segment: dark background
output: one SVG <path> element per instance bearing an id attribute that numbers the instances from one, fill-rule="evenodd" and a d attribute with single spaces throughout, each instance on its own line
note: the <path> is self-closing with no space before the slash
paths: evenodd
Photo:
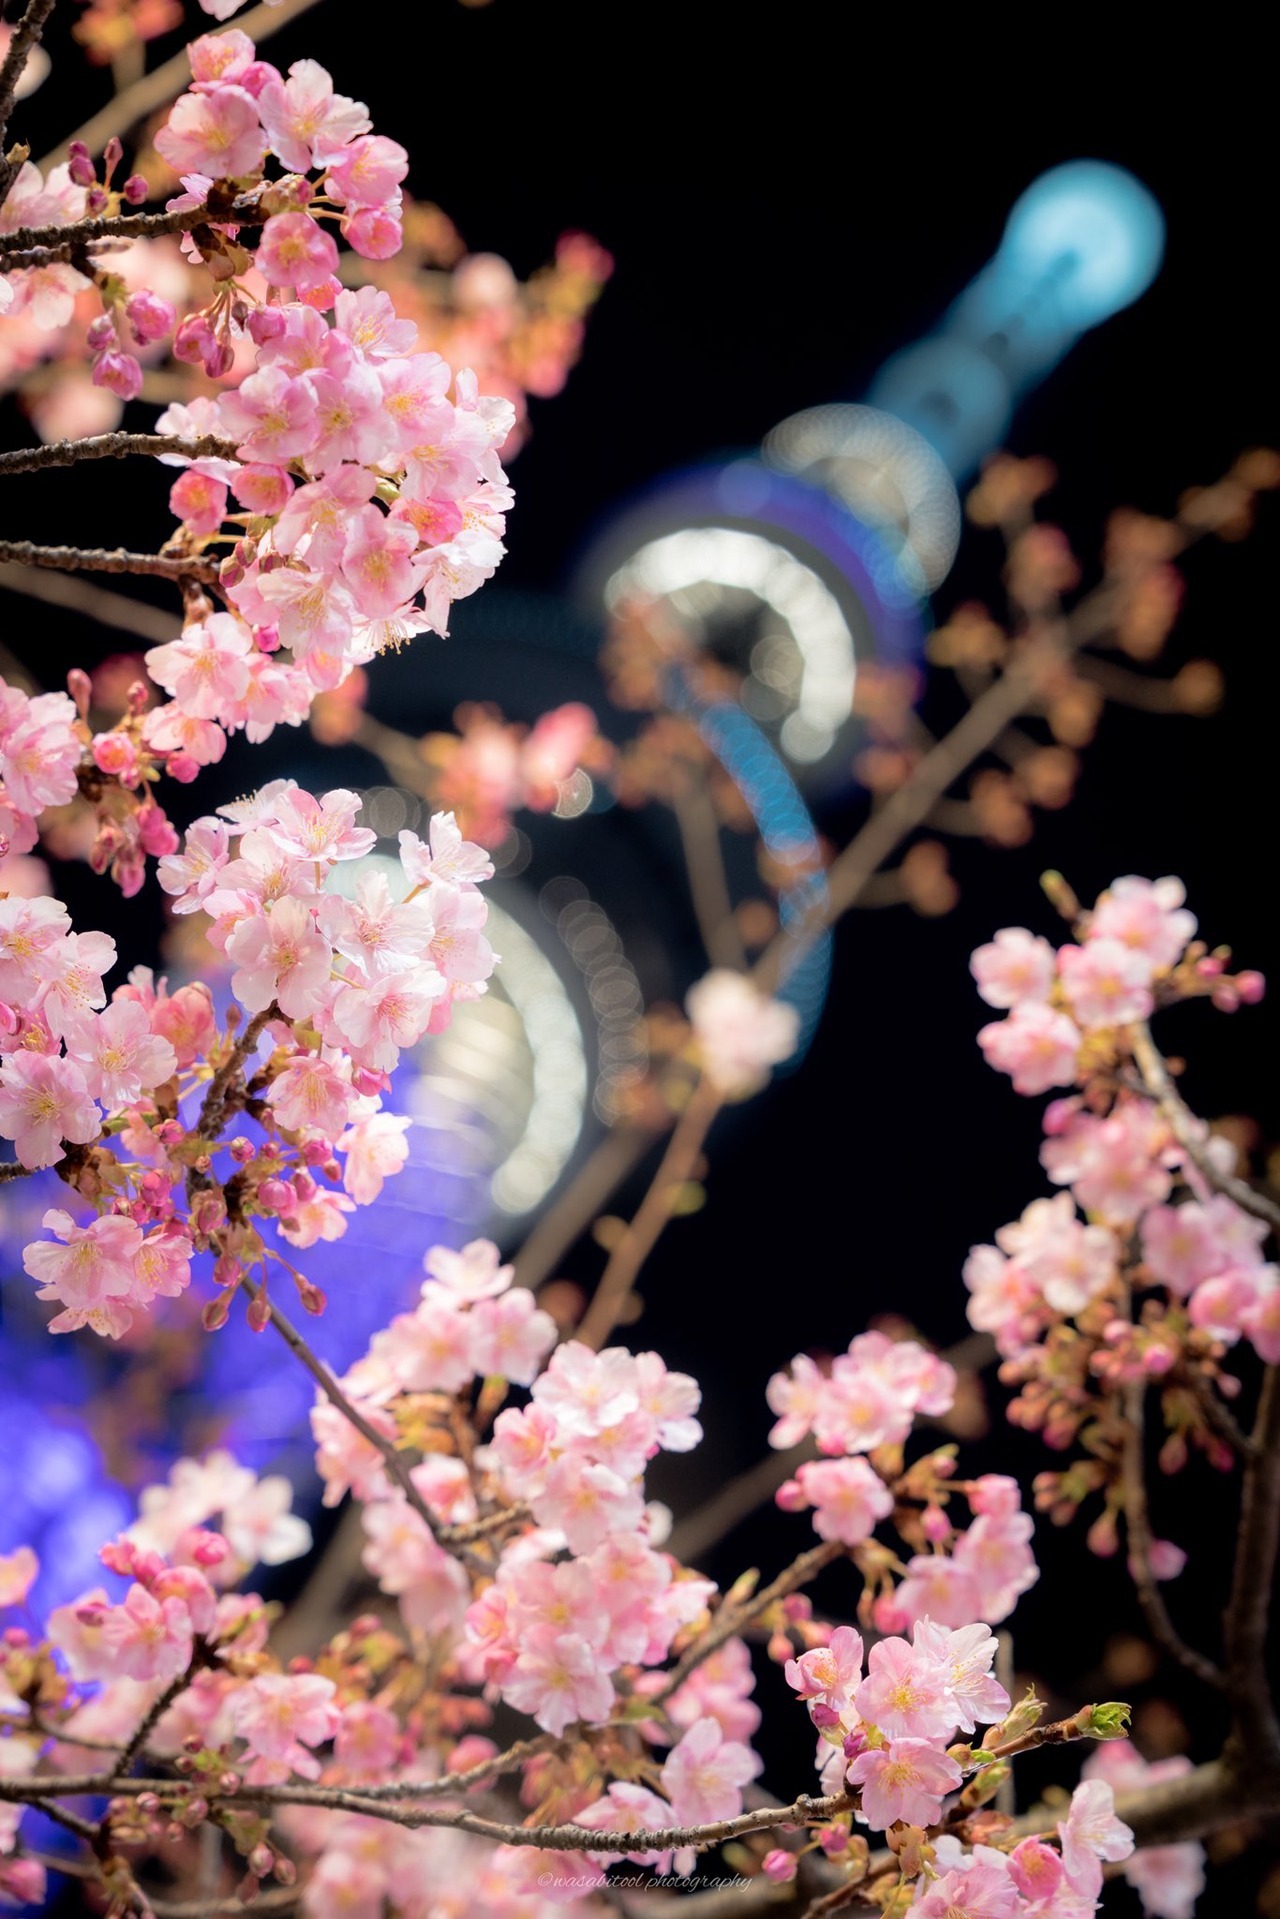
<path id="1" fill-rule="evenodd" d="M 1125 51 L 1103 34 L 1029 48 L 1016 37 L 944 28 L 908 9 L 853 28 L 822 9 L 774 11 L 761 32 L 740 9 L 461 7 L 437 0 L 386 16 L 332 3 L 289 27 L 264 50 L 275 62 L 317 56 L 413 154 L 412 190 L 446 208 L 474 249 L 502 252 L 525 275 L 568 227 L 586 228 L 618 261 L 565 394 L 533 407 L 535 437 L 516 462 L 508 561 L 459 623 L 437 693 L 432 648 L 423 641 L 376 677 L 374 710 L 445 724 L 458 684 L 528 719 L 551 697 L 588 697 L 581 666 L 547 669 L 485 646 L 486 602 L 499 620 L 498 593 L 557 593 L 594 525 L 648 480 L 720 449 L 746 447 L 797 407 L 861 394 L 888 353 L 923 332 L 995 251 L 1009 205 L 1035 176 L 1060 160 L 1097 156 L 1132 168 L 1160 199 L 1168 221 L 1167 259 L 1157 283 L 1135 306 L 1087 336 L 1015 416 L 1012 449 L 1051 456 L 1062 478 L 1048 505 L 1089 568 L 1113 504 L 1169 511 L 1183 487 L 1218 477 L 1241 448 L 1277 440 L 1267 245 L 1272 170 L 1252 93 L 1248 47 Z M 1055 931 L 1036 877 L 1056 865 L 1087 899 L 1118 873 L 1181 873 L 1206 937 L 1232 943 L 1241 963 L 1276 970 L 1274 509 L 1268 504 L 1245 546 L 1207 545 L 1187 562 L 1188 598 L 1166 665 L 1209 656 L 1226 672 L 1225 708 L 1208 722 L 1109 710 L 1069 813 L 1043 816 L 1027 849 L 957 848 L 960 906 L 941 922 L 894 911 L 854 915 L 837 933 L 834 993 L 805 1064 L 713 1134 L 707 1207 L 669 1232 L 641 1281 L 647 1310 L 635 1333 L 705 1381 L 708 1439 L 654 1488 L 683 1511 L 764 1450 L 766 1376 L 795 1350 L 838 1349 L 877 1312 L 901 1311 L 944 1344 L 963 1332 L 963 1256 L 1042 1191 L 1037 1110 L 983 1066 L 973 1038 L 985 1015 L 966 972 L 969 951 L 1005 923 Z M 1118 1568 L 1082 1558 L 1047 1545 L 1045 1581 L 1020 1610 L 1019 1657 L 1063 1691 L 1085 1697 L 1109 1637 L 1138 1625 Z M 1276 1016 L 1268 1005 L 1228 1018 L 1199 1006 L 1169 1021 L 1168 1044 L 1191 1055 L 1188 1094 L 1205 1113 L 1253 1112 L 1267 1140 L 1280 1134 L 1273 1070 Z M 50 473 L 7 498 L 5 532 L 50 536 L 49 514 L 90 503 L 102 541 L 162 537 L 165 481 L 135 474 L 126 506 L 112 484 Z M 1170 1603 L 1211 1644 L 1221 1596 L 1222 1491 L 1197 1467 L 1156 1500 L 1156 1526 L 1197 1552 Z M 82 657 L 86 634 L 4 597 L 8 642 L 53 684 L 44 660 Z M 38 152 L 100 95 L 66 63 L 18 120 Z M 751 1557 L 769 1570 L 796 1550 L 796 1521 L 776 1517 L 730 1541 L 706 1569 L 727 1578 Z M 972 535 L 935 612 L 975 594 L 997 600 L 998 558 L 986 535 Z M 698 969 L 688 918 L 668 899 L 671 928 L 654 990 L 682 990 Z M 982 1464 L 1052 1465 L 1032 1441 L 1001 1439 L 999 1425 Z M 1146 1689 L 1175 1696 L 1200 1734 L 1214 1728 L 1166 1672 Z M 602 1256 L 588 1243 L 564 1269 L 589 1282 Z M 821 822 L 839 833 L 857 818 L 852 802 Z M 155 532 L 138 525 L 143 494 L 154 502 Z"/>

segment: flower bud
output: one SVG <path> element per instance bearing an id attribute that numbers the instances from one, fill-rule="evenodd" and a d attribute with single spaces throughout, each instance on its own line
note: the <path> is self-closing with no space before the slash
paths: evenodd
<path id="1" fill-rule="evenodd" d="M 133 174 L 126 179 L 121 190 L 122 198 L 129 204 L 135 206 L 143 204 L 148 196 L 148 183 L 142 174 Z"/>
<path id="2" fill-rule="evenodd" d="M 70 142 L 68 150 L 68 171 L 71 181 L 79 187 L 86 188 L 96 185 L 96 173 L 88 147 L 81 141 Z"/>
<path id="3" fill-rule="evenodd" d="M 775 1848 L 765 1855 L 762 1865 L 762 1872 L 772 1882 L 778 1884 L 788 1883 L 795 1878 L 797 1871 L 797 1856 L 783 1848 Z"/>
<path id="4" fill-rule="evenodd" d="M 1105 1702 L 1084 1707 L 1075 1716 L 1073 1723 L 1078 1735 L 1103 1740 L 1122 1739 L 1128 1736 L 1131 1707 L 1125 1702 Z"/>

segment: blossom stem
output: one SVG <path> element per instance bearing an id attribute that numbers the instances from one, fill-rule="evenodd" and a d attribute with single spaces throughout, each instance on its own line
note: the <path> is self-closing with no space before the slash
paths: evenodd
<path id="1" fill-rule="evenodd" d="M 193 459 L 205 457 L 235 458 L 235 444 L 210 433 L 191 440 L 176 436 L 118 431 L 0 453 L 0 474 L 25 473 L 104 459 L 141 455 L 157 456 L 174 454 Z"/>
<path id="2" fill-rule="evenodd" d="M 193 556 L 142 554 L 120 549 L 102 549 L 39 545 L 29 541 L 0 541 L 0 561 L 41 568 L 71 572 L 83 570 L 119 574 L 132 574 L 180 580 L 193 579 L 212 585 L 219 578 L 216 564 Z"/>

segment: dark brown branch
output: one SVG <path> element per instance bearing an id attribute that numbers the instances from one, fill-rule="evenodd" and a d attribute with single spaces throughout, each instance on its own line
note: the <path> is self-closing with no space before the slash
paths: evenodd
<path id="1" fill-rule="evenodd" d="M 4 146 L 19 84 L 31 52 L 38 46 L 46 23 L 53 10 L 55 0 L 28 0 L 28 4 L 14 31 L 0 74 L 0 207 L 4 204 L 21 163 L 4 155 Z"/>
<path id="2" fill-rule="evenodd" d="M 85 462 L 136 455 L 158 456 L 168 454 L 180 455 L 192 459 L 208 457 L 235 458 L 235 444 L 210 434 L 190 439 L 167 435 L 123 432 L 113 432 L 72 440 L 62 440 L 31 448 L 23 448 L 0 453 L 0 474 L 23 473 L 69 466 Z"/>
<path id="3" fill-rule="evenodd" d="M 1127 1531 L 1129 1567 L 1146 1620 L 1154 1638 L 1179 1663 L 1204 1683 L 1219 1689 L 1226 1685 L 1226 1676 L 1214 1662 L 1182 1640 L 1173 1623 L 1151 1567 L 1153 1540 L 1149 1517 L 1144 1459 L 1145 1383 L 1137 1381 L 1125 1389 L 1125 1429 L 1121 1473 Z"/>
<path id="4" fill-rule="evenodd" d="M 211 585 L 218 579 L 218 568 L 215 562 L 192 557 L 135 553 L 122 549 L 113 550 L 59 546 L 43 546 L 27 541 L 0 541 L 0 561 L 66 572 L 89 571 L 150 576 L 177 580 L 192 579 Z"/>
<path id="5" fill-rule="evenodd" d="M 213 201 L 156 214 L 136 213 L 87 217 L 72 223 L 17 228 L 0 238 L 0 253 L 24 252 L 33 248 L 42 248 L 63 257 L 93 241 L 113 239 L 128 240 L 169 236 L 209 225 L 244 227 L 261 225 L 268 216 L 259 208 L 256 199 L 232 199 L 223 204 Z"/>
<path id="6" fill-rule="evenodd" d="M 1245 1469 L 1239 1533 L 1231 1594 L 1224 1623 L 1228 1687 L 1235 1711 L 1234 1744 L 1240 1747 L 1246 1767 L 1280 1773 L 1280 1726 L 1266 1671 L 1266 1648 L 1280 1533 L 1280 1369 L 1272 1365 L 1266 1371 L 1253 1433 L 1254 1452 Z"/>

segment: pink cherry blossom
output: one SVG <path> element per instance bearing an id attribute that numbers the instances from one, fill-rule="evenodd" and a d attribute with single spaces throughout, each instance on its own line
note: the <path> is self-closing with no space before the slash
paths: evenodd
<path id="1" fill-rule="evenodd" d="M 257 1783 L 279 1782 L 293 1773 L 311 1780 L 320 1776 L 320 1763 L 309 1749 L 333 1738 L 341 1723 L 341 1713 L 333 1703 L 336 1691 L 333 1681 L 316 1674 L 290 1675 L 262 1672 L 233 1695 L 231 1713 L 236 1732 L 245 1740 L 249 1778 Z"/>
<path id="2" fill-rule="evenodd" d="M 409 1118 L 376 1112 L 355 1120 L 335 1142 L 335 1150 L 344 1156 L 343 1186 L 358 1205 L 369 1205 L 379 1196 L 386 1178 L 401 1171 L 408 1157 L 409 1143 L 405 1136 L 411 1124 Z"/>
<path id="3" fill-rule="evenodd" d="M 303 1018 L 315 1013 L 319 994 L 329 978 L 332 950 L 315 925 L 306 901 L 283 898 L 272 903 L 263 915 L 246 918 L 234 929 L 226 949 L 228 959 L 236 968 L 231 984 L 237 997 L 250 1012 L 264 1011 L 275 999 L 289 1018 Z"/>
<path id="4" fill-rule="evenodd" d="M 159 1599 L 137 1582 L 131 1586 L 122 1605 L 107 1608 L 101 1622 L 101 1654 L 106 1670 L 104 1676 L 126 1676 L 134 1679 L 168 1681 L 184 1671 L 190 1663 L 193 1646 L 193 1632 L 190 1610 L 184 1600 L 176 1596 Z"/>
<path id="5" fill-rule="evenodd" d="M 923 1738 L 908 1737 L 890 1741 L 886 1747 L 864 1751 L 848 1767 L 847 1778 L 851 1784 L 861 1788 L 861 1808 L 872 1829 L 883 1830 L 900 1820 L 926 1827 L 937 1823 L 946 1794 L 961 1784 L 961 1768 L 943 1751 Z"/>
<path id="6" fill-rule="evenodd" d="M 1005 1010 L 1026 1002 L 1048 1001 L 1055 975 L 1055 953 L 1048 941 L 1021 928 L 1006 928 L 996 933 L 993 942 L 983 946 L 973 954 L 970 964 L 980 995 L 988 1005 Z"/>
<path id="7" fill-rule="evenodd" d="M 186 92 L 176 101 L 165 124 L 155 136 L 156 150 L 178 176 L 200 173 L 217 180 L 253 175 L 260 167 L 268 149 L 256 103 L 249 94 L 233 84 L 221 84 L 214 91 Z"/>
<path id="8" fill-rule="evenodd" d="M 128 1105 L 172 1077 L 177 1069 L 177 1055 L 169 1040 L 154 1033 L 148 1014 L 137 1004 L 118 1000 L 96 1016 L 91 1016 L 67 1036 L 68 1055 L 81 1067 L 89 1094 L 111 1111 Z"/>
<path id="9" fill-rule="evenodd" d="M 528 1634 L 513 1667 L 503 1683 L 503 1697 L 518 1710 L 527 1713 L 545 1730 L 559 1736 L 573 1722 L 599 1723 L 608 1717 L 616 1694 L 608 1674 L 601 1669 L 598 1654 L 578 1632 L 558 1632 L 552 1627 L 538 1627 Z"/>
<path id="10" fill-rule="evenodd" d="M 1197 929 L 1195 917 L 1184 908 L 1185 890 L 1177 878 L 1165 878 L 1153 882 L 1131 876 L 1118 879 L 1100 896 L 1092 914 L 1089 938 L 1117 941 L 1145 958 L 1150 971 L 1164 971 L 1174 966 Z"/>
<path id="11" fill-rule="evenodd" d="M 975 1623 L 951 1630 L 929 1619 L 917 1620 L 912 1634 L 913 1645 L 939 1664 L 947 1676 L 950 1697 L 955 1714 L 953 1722 L 964 1733 L 972 1733 L 978 1725 L 997 1725 L 1010 1710 L 1009 1695 L 993 1676 L 992 1668 L 997 1652 L 997 1640 L 985 1624 Z"/>
<path id="12" fill-rule="evenodd" d="M 709 1716 L 698 1720 L 685 1731 L 662 1767 L 661 1782 L 679 1824 L 702 1824 L 734 1818 L 742 1807 L 742 1789 L 762 1771 L 761 1761 L 753 1751 L 736 1741 L 726 1740 L 717 1721 Z"/>
<path id="13" fill-rule="evenodd" d="M 1026 1001 L 1016 1004 L 1006 1019 L 986 1025 L 977 1036 L 988 1065 L 1011 1076 L 1015 1091 L 1030 1096 L 1074 1082 L 1081 1035 L 1074 1022 L 1045 1003 Z"/>
<path id="14" fill-rule="evenodd" d="M 792 1007 L 762 994 L 745 976 L 724 968 L 715 968 L 689 991 L 685 1002 L 706 1072 L 728 1098 L 741 1098 L 759 1089 L 767 1081 L 769 1068 L 789 1058 L 794 1051 L 799 1031 L 799 1017 Z"/>
<path id="15" fill-rule="evenodd" d="M 951 1692 L 949 1667 L 936 1657 L 925 1639 L 913 1646 L 901 1638 L 890 1637 L 873 1644 L 868 1658 L 869 1674 L 856 1689 L 853 1702 L 860 1717 L 890 1737 L 945 1740 L 957 1725 L 956 1705 Z"/>
<path id="16" fill-rule="evenodd" d="M 852 1547 L 869 1538 L 878 1520 L 887 1516 L 893 1509 L 894 1497 L 864 1458 L 806 1462 L 797 1469 L 796 1482 L 805 1501 L 815 1508 L 814 1528 L 823 1539 L 837 1539 Z"/>
<path id="17" fill-rule="evenodd" d="M 292 63 L 287 80 L 270 79 L 258 94 L 258 109 L 272 149 L 288 169 L 301 174 L 338 156 L 351 140 L 369 132 L 371 123 L 363 104 L 334 93 L 332 77 L 313 59 Z"/>
<path id="18" fill-rule="evenodd" d="M 1074 1792 L 1066 1821 L 1058 1824 L 1065 1873 L 1073 1888 L 1088 1898 L 1097 1899 L 1102 1887 L 1102 1861 L 1115 1862 L 1128 1858 L 1134 1848 L 1132 1831 L 1115 1816 L 1113 1789 L 1104 1779 L 1091 1778 L 1083 1781 Z"/>
<path id="19" fill-rule="evenodd" d="M 532 1294 L 522 1287 L 501 1297 L 482 1299 L 469 1312 L 471 1366 L 477 1376 L 503 1378 L 522 1386 L 531 1386 L 558 1334 L 552 1316 L 536 1307 Z"/>
<path id="20" fill-rule="evenodd" d="M 487 1239 L 468 1242 L 459 1252 L 444 1246 L 431 1247 L 424 1257 L 423 1264 L 430 1278 L 446 1289 L 458 1303 L 469 1303 L 494 1297 L 507 1291 L 511 1285 L 514 1267 L 500 1264 L 499 1248 Z M 424 1298 L 432 1289 L 423 1287 Z"/>
<path id="21" fill-rule="evenodd" d="M 100 1119 L 81 1070 L 73 1061 L 29 1052 L 12 1053 L 0 1067 L 0 1133 L 13 1140 L 18 1162 L 32 1169 L 55 1165 L 64 1157 L 63 1141 L 84 1145 L 99 1137 Z"/>
<path id="22" fill-rule="evenodd" d="M 265 279 L 273 286 L 293 287 L 302 292 L 325 286 L 336 272 L 338 257 L 336 242 L 308 213 L 300 211 L 274 215 L 263 225 L 255 263 Z"/>
<path id="23" fill-rule="evenodd" d="M 248 685 L 248 657 L 252 649 L 249 633 L 243 624 L 231 615 L 214 613 L 198 625 L 184 629 L 181 639 L 149 649 L 145 657 L 150 677 L 172 695 L 188 716 L 206 720 L 217 719 L 227 706 L 242 697 Z"/>
<path id="24" fill-rule="evenodd" d="M 992 1852 L 991 1860 L 976 1860 L 965 1868 L 949 1871 L 933 1882 L 913 1910 L 922 1919 L 1018 1919 L 1024 1909 L 1019 1896 L 1019 1889 L 1002 1854 Z"/>
<path id="25" fill-rule="evenodd" d="M 1077 1022 L 1086 1029 L 1123 1025 L 1148 1017 L 1153 1003 L 1150 990 L 1151 968 L 1145 956 L 1116 940 L 1094 937 L 1082 947 L 1065 946 L 1058 953 L 1058 965 L 1063 987 Z"/>

